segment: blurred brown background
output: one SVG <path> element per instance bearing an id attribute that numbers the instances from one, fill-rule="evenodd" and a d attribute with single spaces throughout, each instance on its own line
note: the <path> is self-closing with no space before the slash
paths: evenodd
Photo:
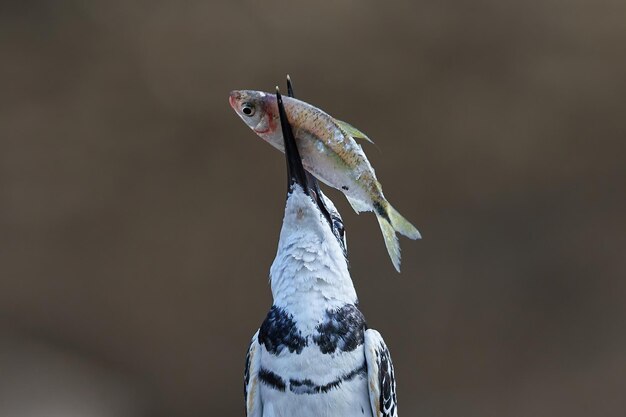
<path id="1" fill-rule="evenodd" d="M 355 215 L 338 192 L 328 192 L 342 211 L 348 233 L 352 273 L 368 323 L 382 332 L 390 346 L 397 371 L 402 416 L 626 416 L 626 232 L 624 183 L 626 176 L 626 2 L 614 0 L 528 1 L 507 0 L 386 2 L 368 1 L 305 2 L 251 1 L 4 1 L 0 5 L 0 410 L 2 416 L 243 416 L 242 375 L 245 348 L 271 303 L 267 279 L 281 224 L 286 182 L 282 155 L 256 137 L 234 114 L 226 101 L 230 89 L 250 88 L 271 91 L 290 72 L 298 96 L 367 131 L 381 149 L 364 145 L 391 202 L 423 231 L 423 242 L 403 241 L 403 273 L 396 277 L 372 214 Z"/>

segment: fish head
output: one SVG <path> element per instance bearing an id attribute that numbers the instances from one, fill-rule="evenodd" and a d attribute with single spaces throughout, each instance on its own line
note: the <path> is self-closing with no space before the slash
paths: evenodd
<path id="1" fill-rule="evenodd" d="M 272 94 L 251 90 L 235 90 L 230 93 L 229 102 L 231 106 L 243 121 L 254 131 L 261 136 L 265 135 L 272 134 L 276 131 L 278 115 L 277 113 L 276 96 Z"/>

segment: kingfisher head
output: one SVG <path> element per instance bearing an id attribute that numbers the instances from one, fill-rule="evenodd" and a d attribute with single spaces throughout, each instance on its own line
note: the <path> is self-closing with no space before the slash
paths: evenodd
<path id="1" fill-rule="evenodd" d="M 347 249 L 345 231 L 341 216 L 330 199 L 323 194 L 316 179 L 304 169 L 302 162 L 291 127 L 285 114 L 280 93 L 277 93 L 277 99 L 282 131 L 285 144 L 285 151 L 287 170 L 287 195 L 285 211 L 279 246 L 279 256 L 281 251 L 291 252 L 287 256 L 298 258 L 301 257 L 303 262 L 319 262 L 333 268 L 345 269 L 347 274 Z"/>

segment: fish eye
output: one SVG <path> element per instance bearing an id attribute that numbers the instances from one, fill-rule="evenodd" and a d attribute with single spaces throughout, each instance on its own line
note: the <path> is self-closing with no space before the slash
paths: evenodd
<path id="1" fill-rule="evenodd" d="M 245 102 L 247 103 L 243 103 L 242 108 L 242 113 L 249 117 L 253 115 L 255 112 L 255 108 L 253 104 L 251 103 Z"/>

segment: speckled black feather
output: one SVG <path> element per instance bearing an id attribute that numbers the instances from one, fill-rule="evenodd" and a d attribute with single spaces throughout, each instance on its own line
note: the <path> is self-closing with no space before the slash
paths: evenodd
<path id="1" fill-rule="evenodd" d="M 365 361 L 363 365 L 329 383 L 322 385 L 316 385 L 309 379 L 300 380 L 290 379 L 290 391 L 296 394 L 310 394 L 327 393 L 327 392 L 337 388 L 345 381 L 349 381 L 358 376 L 364 378 L 367 376 L 367 367 Z"/>
<path id="2" fill-rule="evenodd" d="M 272 354 L 278 355 L 286 348 L 292 353 L 300 354 L 304 348 L 308 345 L 307 339 L 301 335 L 301 333 L 297 328 L 293 316 L 280 307 L 272 306 L 266 318 L 262 324 L 259 331 L 259 343 L 264 346 L 267 351 Z"/>
<path id="3" fill-rule="evenodd" d="M 336 310 L 328 310 L 326 313 L 326 320 L 316 327 L 318 334 L 313 336 L 313 340 L 319 347 L 322 353 L 329 354 L 335 353 L 338 350 L 344 352 L 352 351 L 364 343 L 364 333 L 367 328 L 364 316 L 356 306 L 352 304 L 347 304 Z"/>
<path id="4" fill-rule="evenodd" d="M 286 388 L 285 381 L 278 375 L 268 370 L 262 368 L 259 372 L 259 380 L 269 386 L 282 392 L 284 392 Z"/>
<path id="5" fill-rule="evenodd" d="M 365 362 L 361 366 L 342 376 L 326 384 L 318 385 L 309 379 L 298 380 L 294 379 L 289 379 L 289 390 L 294 393 L 299 395 L 306 394 L 315 394 L 326 393 L 341 386 L 343 382 L 352 380 L 357 377 L 366 378 L 367 374 L 367 367 Z M 266 369 L 259 370 L 259 378 L 263 383 L 272 388 L 284 392 L 286 389 L 286 381 L 279 375 Z"/>
<path id="6" fill-rule="evenodd" d="M 395 416 L 397 400 L 396 395 L 395 376 L 393 366 L 391 360 L 389 351 L 385 346 L 381 345 L 379 350 L 380 354 L 377 351 L 377 356 L 379 360 L 379 381 L 380 391 L 379 402 L 382 414 L 383 417 L 390 417 Z"/>
<path id="7" fill-rule="evenodd" d="M 246 355 L 244 373 L 244 403 L 247 404 L 247 400 L 248 392 L 247 390 L 249 382 L 250 376 L 250 348 L 254 342 L 255 341 L 252 341 L 249 346 Z"/>

